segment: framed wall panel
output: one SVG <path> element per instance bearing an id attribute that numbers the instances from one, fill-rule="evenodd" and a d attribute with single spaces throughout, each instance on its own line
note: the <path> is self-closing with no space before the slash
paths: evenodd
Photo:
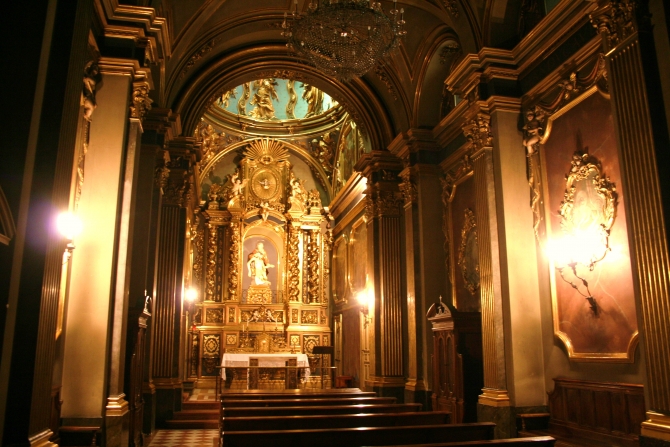
<path id="1" fill-rule="evenodd" d="M 332 288 L 334 303 L 339 304 L 344 302 L 348 299 L 349 287 L 347 276 L 348 258 L 348 239 L 345 235 L 341 235 L 335 242 L 333 247 L 332 276 Z"/>
<path id="2" fill-rule="evenodd" d="M 364 216 L 353 224 L 349 244 L 348 281 L 352 294 L 356 295 L 365 291 L 367 280 L 367 226 Z"/>

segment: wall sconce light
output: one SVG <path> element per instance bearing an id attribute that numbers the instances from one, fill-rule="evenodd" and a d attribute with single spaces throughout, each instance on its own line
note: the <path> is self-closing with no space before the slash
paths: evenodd
<path id="1" fill-rule="evenodd" d="M 360 310 L 363 315 L 364 319 L 364 327 L 367 328 L 372 318 L 370 314 L 370 310 L 374 302 L 374 298 L 371 292 L 365 291 L 358 294 L 357 299 L 360 305 Z"/>
<path id="2" fill-rule="evenodd" d="M 56 219 L 56 227 L 59 233 L 68 241 L 67 250 L 71 252 L 75 248 L 73 240 L 83 231 L 83 225 L 81 219 L 76 215 L 68 211 L 69 212 L 63 212 L 58 215 Z"/>
<path id="3" fill-rule="evenodd" d="M 192 287 L 188 287 L 185 293 L 185 297 L 189 302 L 194 303 L 197 298 L 198 294 L 197 290 Z"/>

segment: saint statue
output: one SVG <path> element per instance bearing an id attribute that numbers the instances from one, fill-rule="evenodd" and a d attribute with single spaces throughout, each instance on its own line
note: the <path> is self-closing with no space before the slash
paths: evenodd
<path id="1" fill-rule="evenodd" d="M 268 271 L 267 269 L 276 267 L 274 265 L 270 264 L 264 246 L 263 242 L 258 242 L 255 249 L 249 254 L 247 264 L 249 277 L 252 278 L 252 286 L 268 286 L 272 285 L 268 279 Z"/>
<path id="2" fill-rule="evenodd" d="M 272 100 L 279 100 L 275 87 L 279 84 L 272 78 L 255 81 L 254 86 L 256 89 L 252 99 L 249 104 L 255 106 L 253 110 L 248 115 L 254 118 L 265 120 L 276 120 L 275 112 Z"/>

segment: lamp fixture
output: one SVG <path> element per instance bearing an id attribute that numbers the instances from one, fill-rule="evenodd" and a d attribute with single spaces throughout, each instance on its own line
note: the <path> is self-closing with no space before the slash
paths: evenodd
<path id="1" fill-rule="evenodd" d="M 73 240 L 80 234 L 83 229 L 83 225 L 81 219 L 76 215 L 68 211 L 59 214 L 56 219 L 56 227 L 59 233 L 68 241 L 68 249 L 74 249 Z"/>
<path id="2" fill-rule="evenodd" d="M 298 1 L 294 0 L 295 7 L 290 16 L 285 12 L 281 35 L 287 40 L 287 47 L 309 60 L 316 68 L 327 75 L 346 82 L 356 77 L 362 76 L 373 68 L 378 61 L 399 44 L 399 40 L 406 35 L 404 15 L 404 8 L 397 9 L 397 0 L 393 0 L 393 6 L 388 15 L 384 13 L 381 3 L 370 0 L 310 0 L 306 16 L 298 12 Z"/>
<path id="3" fill-rule="evenodd" d="M 368 326 L 372 318 L 370 315 L 370 311 L 371 305 L 375 302 L 370 292 L 366 290 L 358 294 L 357 299 L 360 305 L 360 309 L 359 309 L 362 314 L 364 318 L 364 328 Z"/>

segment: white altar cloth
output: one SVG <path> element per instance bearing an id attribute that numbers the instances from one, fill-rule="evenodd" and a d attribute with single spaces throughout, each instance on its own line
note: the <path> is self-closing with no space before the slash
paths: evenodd
<path id="1" fill-rule="evenodd" d="M 225 372 L 225 367 L 245 368 L 249 366 L 249 358 L 257 358 L 259 361 L 259 367 L 285 367 L 286 363 L 289 359 L 297 359 L 297 367 L 304 367 L 305 372 L 303 377 L 309 377 L 310 373 L 309 364 L 309 360 L 306 354 L 274 353 L 224 353 L 221 363 L 222 369 L 222 376 L 225 381 L 226 377 Z"/>

